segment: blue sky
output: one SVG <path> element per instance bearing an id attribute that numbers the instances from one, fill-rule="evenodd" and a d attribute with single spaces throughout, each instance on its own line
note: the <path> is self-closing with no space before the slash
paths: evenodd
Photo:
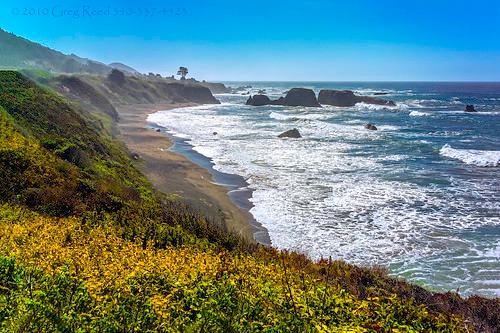
<path id="1" fill-rule="evenodd" d="M 152 71 L 170 75 L 181 65 L 187 66 L 193 76 L 199 79 L 224 80 L 303 80 L 314 81 L 361 80 L 421 80 L 438 81 L 457 80 L 500 81 L 500 1 L 488 0 L 427 1 L 363 0 L 244 1 L 187 0 L 167 1 L 17 1 L 3 0 L 0 5 L 0 27 L 66 53 L 73 53 L 107 63 L 117 61 L 128 64 L 144 72 Z"/>

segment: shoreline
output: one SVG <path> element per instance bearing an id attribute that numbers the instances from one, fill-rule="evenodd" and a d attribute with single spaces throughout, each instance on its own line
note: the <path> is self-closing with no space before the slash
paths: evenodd
<path id="1" fill-rule="evenodd" d="M 229 230 L 238 234 L 248 240 L 267 245 L 272 244 L 267 231 L 253 216 L 249 211 L 254 206 L 249 200 L 252 194 L 251 190 L 243 177 L 236 175 L 223 173 L 214 169 L 212 160 L 207 157 L 196 152 L 186 139 L 178 138 L 168 133 L 167 129 L 147 120 L 149 114 L 164 110 L 194 106 L 198 104 L 149 104 L 125 105 L 116 107 L 120 117 L 118 122 L 119 136 L 131 152 L 140 155 L 139 169 L 148 179 L 156 189 L 166 194 L 178 195 L 189 205 L 200 213 L 221 223 Z"/>
<path id="2" fill-rule="evenodd" d="M 238 207 L 249 214 L 249 222 L 252 228 L 254 240 L 261 244 L 267 245 L 271 245 L 271 241 L 266 228 L 253 217 L 249 210 L 255 206 L 251 201 L 253 190 L 248 187 L 249 185 L 242 176 L 222 172 L 215 169 L 212 159 L 195 151 L 193 146 L 190 144 L 188 139 L 184 139 L 170 134 L 166 128 L 152 122 L 148 122 L 148 126 L 155 130 L 160 129 L 162 133 L 174 142 L 169 150 L 185 157 L 193 163 L 205 169 L 211 174 L 212 178 L 211 182 L 217 186 L 221 186 L 227 189 L 227 195 L 232 202 Z"/>

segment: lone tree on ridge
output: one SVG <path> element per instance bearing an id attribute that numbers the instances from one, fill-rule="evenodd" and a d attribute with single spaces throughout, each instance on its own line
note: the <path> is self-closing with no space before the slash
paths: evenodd
<path id="1" fill-rule="evenodd" d="M 181 80 L 185 80 L 186 76 L 188 73 L 188 68 L 186 67 L 181 67 L 183 66 L 179 67 L 179 69 L 177 73 L 177 75 L 181 75 Z"/>

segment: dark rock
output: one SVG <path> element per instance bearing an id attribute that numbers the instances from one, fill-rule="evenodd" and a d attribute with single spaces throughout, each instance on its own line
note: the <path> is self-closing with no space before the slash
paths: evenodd
<path id="1" fill-rule="evenodd" d="M 353 106 L 357 103 L 363 102 L 363 103 L 379 105 L 392 106 L 397 105 L 392 101 L 390 101 L 368 96 L 359 96 L 355 95 L 353 91 L 347 90 L 321 90 L 318 96 L 318 100 L 320 104 L 332 105 L 342 107 L 349 107 Z"/>
<path id="2" fill-rule="evenodd" d="M 393 101 L 385 100 L 373 97 L 365 96 L 356 96 L 358 102 L 362 102 L 368 104 L 380 105 L 387 106 L 396 106 L 396 105 Z"/>
<path id="3" fill-rule="evenodd" d="M 312 107 L 322 107 L 318 102 L 314 93 L 311 89 L 299 88 L 293 88 L 287 93 L 285 97 L 281 97 L 276 100 L 270 100 L 268 96 L 260 94 L 252 96 L 247 100 L 246 105 L 258 106 L 267 105 L 299 106 Z"/>
<path id="4" fill-rule="evenodd" d="M 322 90 L 319 92 L 318 99 L 319 103 L 322 104 L 337 106 L 342 107 L 347 107 L 354 106 L 357 102 L 356 97 L 352 91 L 346 90 Z"/>
<path id="5" fill-rule="evenodd" d="M 369 123 L 364 126 L 364 127 L 369 130 L 377 130 L 377 127 L 374 125 Z"/>
<path id="6" fill-rule="evenodd" d="M 156 132 L 161 132 L 161 130 L 160 129 L 156 129 Z"/>
<path id="7" fill-rule="evenodd" d="M 258 90 L 258 94 L 265 94 L 266 93 L 266 89 L 260 89 L 262 90 Z"/>
<path id="8" fill-rule="evenodd" d="M 285 105 L 290 106 L 296 106 L 317 107 L 322 106 L 319 104 L 315 94 L 312 89 L 298 88 L 293 88 L 289 90 L 284 99 L 285 101 Z"/>
<path id="9" fill-rule="evenodd" d="M 217 132 L 213 132 L 213 134 L 214 136 L 218 134 Z"/>
<path id="10" fill-rule="evenodd" d="M 475 109 L 474 105 L 466 105 L 465 112 L 478 112 Z"/>
<path id="11" fill-rule="evenodd" d="M 387 95 L 390 93 L 384 92 L 376 92 L 372 95 L 379 96 L 383 95 Z"/>
<path id="12" fill-rule="evenodd" d="M 165 90 L 166 94 L 175 102 L 181 103 L 192 102 L 200 104 L 220 104 L 220 101 L 215 98 L 212 94 L 209 88 L 198 84 L 169 83 L 161 85 L 162 90 Z"/>
<path id="13" fill-rule="evenodd" d="M 278 135 L 279 138 L 300 138 L 302 137 L 299 131 L 295 128 L 294 128 Z"/>
<path id="14" fill-rule="evenodd" d="M 271 101 L 270 105 L 286 105 L 286 102 L 284 97 L 280 97 L 279 99 Z"/>
<path id="15" fill-rule="evenodd" d="M 233 92 L 234 91 L 230 88 L 221 83 L 209 82 L 201 82 L 200 84 L 205 87 L 209 89 L 213 95 L 214 94 L 229 93 Z"/>
<path id="16" fill-rule="evenodd" d="M 271 104 L 271 101 L 268 96 L 264 95 L 255 95 L 249 97 L 246 102 L 246 105 L 259 106 L 267 105 Z"/>

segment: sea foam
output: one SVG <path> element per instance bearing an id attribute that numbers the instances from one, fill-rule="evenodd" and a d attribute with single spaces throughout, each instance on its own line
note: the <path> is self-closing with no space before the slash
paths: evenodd
<path id="1" fill-rule="evenodd" d="M 467 149 L 458 149 L 452 148 L 449 144 L 445 144 L 440 150 L 440 155 L 447 157 L 460 160 L 465 163 L 471 165 L 482 167 L 498 167 L 500 164 L 500 151 L 487 151 Z"/>
<path id="2" fill-rule="evenodd" d="M 417 111 L 413 111 L 409 113 L 409 116 L 416 117 L 428 116 L 431 114 L 429 113 Z"/>
<path id="3" fill-rule="evenodd" d="M 221 96 L 220 100 L 233 103 L 162 111 L 150 116 L 149 120 L 167 128 L 172 134 L 189 138 L 195 150 L 212 159 L 217 170 L 244 176 L 253 191 L 251 213 L 268 231 L 274 246 L 302 252 L 314 258 L 330 256 L 363 265 L 390 264 L 392 273 L 425 283 L 442 290 L 459 285 L 465 293 L 479 292 L 486 295 L 498 295 L 499 286 L 485 284 L 500 273 L 496 248 L 480 239 L 465 240 L 462 236 L 471 230 L 500 226 L 498 194 L 499 182 L 494 176 L 485 176 L 500 170 L 495 168 L 481 169 L 482 177 L 471 179 L 451 168 L 445 155 L 462 156 L 466 150 L 444 146 L 439 156 L 432 147 L 441 147 L 443 140 L 471 139 L 479 144 L 482 139 L 458 128 L 446 126 L 446 120 L 465 122 L 467 130 L 483 119 L 464 112 L 450 113 L 459 109 L 451 104 L 443 108 L 413 108 L 398 112 L 386 112 L 384 105 L 376 108 L 383 112 L 355 112 L 356 108 L 323 107 L 313 108 L 270 106 L 256 108 L 244 105 L 246 96 Z M 303 140 L 279 140 L 276 135 L 295 127 L 300 130 Z M 430 113 L 433 117 L 420 117 L 418 127 L 406 122 L 411 110 Z M 493 272 L 469 277 L 456 271 L 457 266 L 464 270 L 489 269 Z M 362 126 L 369 122 L 375 124 L 380 130 L 370 132 Z M 484 162 L 484 153 L 474 159 L 489 165 L 498 164 L 498 154 L 494 162 Z M 474 255 L 478 251 L 490 254 Z"/>

